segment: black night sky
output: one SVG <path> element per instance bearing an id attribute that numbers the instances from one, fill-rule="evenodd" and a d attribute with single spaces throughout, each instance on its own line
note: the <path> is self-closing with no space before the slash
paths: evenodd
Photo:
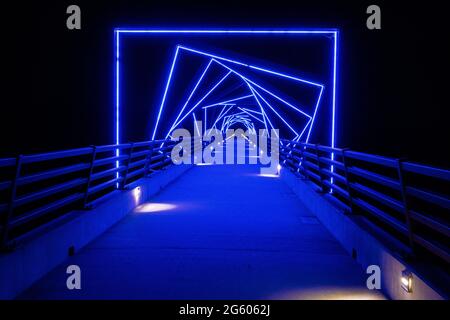
<path id="1" fill-rule="evenodd" d="M 449 159 L 448 144 L 449 140 L 448 117 L 449 113 L 448 76 L 450 57 L 448 29 L 443 4 L 433 1 L 418 6 L 406 1 L 387 2 L 347 1 L 307 1 L 258 3 L 230 2 L 207 2 L 97 1 L 39 1 L 32 4 L 2 5 L 3 44 L 2 75 L 3 80 L 0 125 L 0 156 L 7 156 L 100 144 L 114 143 L 112 113 L 114 104 L 113 27 L 212 28 L 338 28 L 341 33 L 339 70 L 338 123 L 338 146 L 356 150 L 396 157 L 448 167 Z M 70 32 L 66 27 L 66 7 L 71 4 L 80 5 L 82 13 L 82 30 Z M 371 4 L 378 4 L 382 11 L 382 29 L 371 31 L 366 28 L 366 7 Z M 136 119 L 128 118 L 128 125 L 141 122 L 137 112 Z M 129 140 L 140 139 L 140 133 L 130 134 Z"/>

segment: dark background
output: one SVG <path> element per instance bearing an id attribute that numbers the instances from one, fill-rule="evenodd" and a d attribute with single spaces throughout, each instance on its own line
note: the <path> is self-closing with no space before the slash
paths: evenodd
<path id="1" fill-rule="evenodd" d="M 114 104 L 112 92 L 114 87 L 113 58 L 113 28 L 119 26 L 134 26 L 210 28 L 337 28 L 341 29 L 338 116 L 338 145 L 362 151 L 410 159 L 447 167 L 450 159 L 448 149 L 449 82 L 448 78 L 450 50 L 444 2 L 430 1 L 416 5 L 409 1 L 371 2 L 330 1 L 260 2 L 219 2 L 125 1 L 76 1 L 36 1 L 32 3 L 2 4 L 2 97 L 0 105 L 0 156 L 5 156 L 98 144 L 113 143 L 111 109 Z M 69 31 L 66 27 L 66 7 L 71 4 L 80 5 L 82 13 L 82 30 Z M 382 30 L 367 30 L 366 25 L 366 7 L 371 4 L 380 5 L 382 13 Z"/>

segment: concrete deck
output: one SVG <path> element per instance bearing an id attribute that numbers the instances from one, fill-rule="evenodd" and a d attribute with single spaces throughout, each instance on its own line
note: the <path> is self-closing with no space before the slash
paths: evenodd
<path id="1" fill-rule="evenodd" d="M 277 177 L 259 176 L 259 167 L 247 165 L 221 165 L 217 166 L 197 166 L 186 173 L 152 199 L 120 222 L 54 270 L 21 295 L 18 299 L 307 299 L 333 298 L 338 299 L 382 299 L 381 293 L 365 289 L 366 274 L 302 203 L 286 184 Z M 66 285 L 66 267 L 72 263 L 81 267 L 82 290 L 67 290 Z"/>

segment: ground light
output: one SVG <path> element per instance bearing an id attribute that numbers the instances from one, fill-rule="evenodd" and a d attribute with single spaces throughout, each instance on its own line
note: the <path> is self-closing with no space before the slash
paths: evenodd
<path id="1" fill-rule="evenodd" d="M 157 212 L 166 211 L 176 208 L 176 206 L 172 204 L 164 203 L 144 203 L 136 208 L 134 211 L 137 213 L 153 213 Z"/>
<path id="2" fill-rule="evenodd" d="M 135 205 L 138 205 L 140 202 L 142 194 L 142 191 L 140 186 L 139 186 L 135 188 L 134 188 L 132 192 L 135 203 Z"/>
<path id="3" fill-rule="evenodd" d="M 411 293 L 412 291 L 412 273 L 408 271 L 404 270 L 403 272 L 402 270 L 401 281 L 401 286 L 406 292 Z"/>

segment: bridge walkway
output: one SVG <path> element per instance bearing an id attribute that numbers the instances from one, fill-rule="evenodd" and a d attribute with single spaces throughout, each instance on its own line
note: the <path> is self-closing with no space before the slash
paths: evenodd
<path id="1" fill-rule="evenodd" d="M 256 165 L 214 165 L 210 166 L 196 166 L 162 191 L 149 202 L 142 205 L 124 219 L 48 274 L 21 295 L 19 299 L 303 299 L 307 298 L 360 299 L 373 299 L 384 298 L 378 293 L 368 290 L 365 286 L 367 274 L 348 254 L 300 200 L 278 176 L 261 176 Z M 81 266 L 81 290 L 67 290 L 66 285 L 66 267 L 73 264 Z"/>

